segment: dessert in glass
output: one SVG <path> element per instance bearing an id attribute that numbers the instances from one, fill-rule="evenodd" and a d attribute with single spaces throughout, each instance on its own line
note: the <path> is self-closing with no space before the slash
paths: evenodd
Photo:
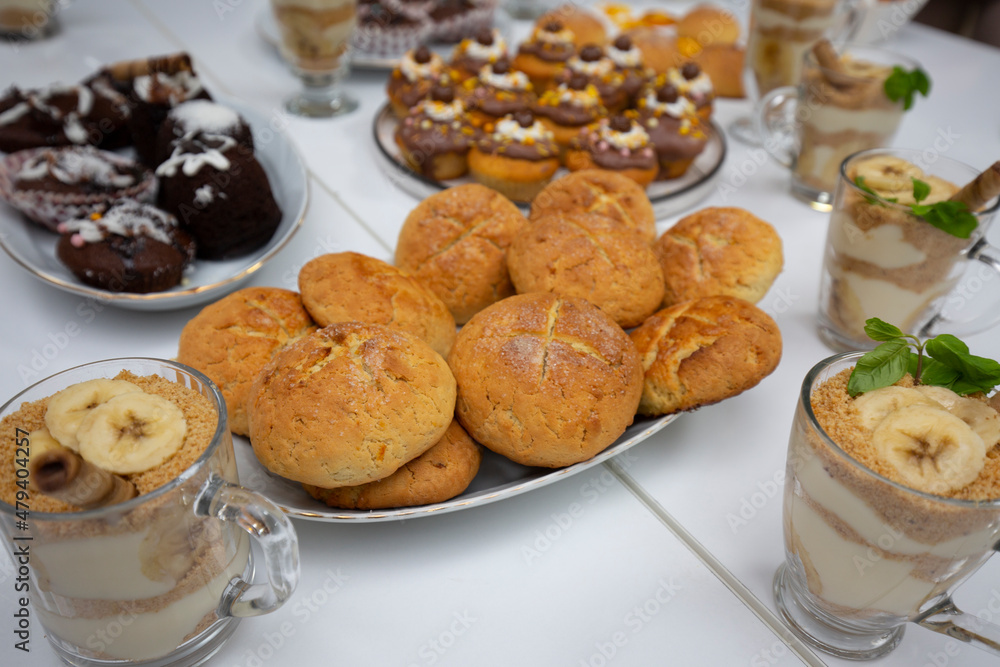
<path id="1" fill-rule="evenodd" d="M 330 117 L 350 112 L 357 108 L 357 101 L 342 90 L 340 83 L 348 68 L 351 37 L 357 22 L 357 0 L 271 0 L 272 9 L 281 34 L 280 52 L 293 71 L 301 80 L 305 88 L 285 101 L 286 110 L 296 115 L 321 118 Z"/>
<path id="2" fill-rule="evenodd" d="M 155 666 L 200 664 L 209 659 L 235 630 L 241 617 L 263 614 L 278 608 L 292 594 L 299 576 L 297 541 L 291 521 L 269 500 L 239 486 L 224 398 L 208 378 L 187 366 L 163 360 L 134 358 L 96 362 L 58 373 L 26 389 L 0 409 L 4 434 L 0 472 L 0 527 L 13 557 L 23 556 L 29 567 L 27 597 L 56 654 L 68 664 L 88 667 L 111 664 Z M 266 582 L 249 583 L 254 566 L 248 533 L 262 549 Z"/>
<path id="3" fill-rule="evenodd" d="M 963 397 L 942 386 L 917 385 L 908 374 L 895 384 L 851 397 L 847 380 L 861 353 L 839 354 L 816 365 L 805 377 L 790 434 L 783 505 L 785 561 L 775 574 L 774 591 L 778 609 L 798 637 L 829 653 L 849 659 L 871 659 L 892 650 L 901 641 L 906 623 L 913 622 L 1000 655 L 1000 629 L 958 609 L 950 598 L 955 589 L 988 559 L 1000 537 L 1000 415 L 983 393 Z"/>
<path id="4" fill-rule="evenodd" d="M 797 86 L 776 88 L 763 97 L 758 107 L 759 132 L 765 147 L 792 172 L 791 190 L 794 195 L 818 210 L 829 211 L 842 160 L 858 151 L 890 145 L 908 105 L 905 97 L 890 98 L 885 86 L 888 79 L 914 73 L 923 74 L 915 60 L 890 51 L 849 45 L 838 54 L 826 39 L 804 54 L 800 80 Z"/>
<path id="5" fill-rule="evenodd" d="M 1000 273 L 1000 252 L 983 240 L 997 206 L 996 192 L 980 203 L 971 205 L 971 218 L 966 228 L 946 231 L 915 212 L 935 203 L 960 199 L 979 178 L 978 169 L 936 154 L 933 163 L 927 164 L 924 150 L 874 149 L 855 154 L 843 162 L 829 221 L 820 288 L 819 334 L 833 350 L 867 349 L 873 344 L 864 331 L 865 322 L 872 316 L 892 322 L 904 330 L 932 335 L 946 325 L 948 330 L 960 335 L 980 331 L 996 323 L 1000 315 L 996 307 L 976 312 L 971 298 L 952 305 L 949 298 L 970 265 L 966 260 L 977 259 Z M 975 299 L 988 297 L 992 290 L 985 289 Z"/>

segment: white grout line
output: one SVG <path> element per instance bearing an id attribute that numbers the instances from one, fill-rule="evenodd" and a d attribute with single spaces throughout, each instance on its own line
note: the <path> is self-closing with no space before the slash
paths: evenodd
<path id="1" fill-rule="evenodd" d="M 619 464 L 615 458 L 602 463 L 649 511 L 653 514 L 739 599 L 799 658 L 809 667 L 827 667 L 825 663 L 800 639 L 793 634 L 774 612 L 770 609 L 715 556 L 686 529 L 654 498 L 632 477 Z"/>
<path id="2" fill-rule="evenodd" d="M 390 258 L 393 254 L 394 250 L 392 246 L 384 241 L 347 203 L 343 201 L 341 197 L 312 171 L 307 165 L 307 170 L 310 176 L 317 184 L 321 188 L 342 208 L 348 213 L 359 226 L 363 229 L 389 254 Z"/>

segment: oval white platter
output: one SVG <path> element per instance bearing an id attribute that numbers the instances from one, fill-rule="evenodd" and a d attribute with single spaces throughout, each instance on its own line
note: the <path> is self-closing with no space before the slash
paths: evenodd
<path id="1" fill-rule="evenodd" d="M 223 99 L 221 102 L 236 109 L 250 125 L 254 138 L 256 155 L 267 175 L 275 197 L 283 214 L 277 230 L 268 243 L 253 253 L 241 257 L 218 261 L 197 259 L 181 284 L 169 290 L 147 294 L 117 293 L 88 286 L 81 282 L 57 259 L 55 249 L 59 236 L 32 223 L 11 207 L 0 201 L 0 246 L 16 262 L 36 278 L 63 291 L 92 298 L 106 304 L 127 309 L 150 311 L 164 311 L 199 305 L 214 300 L 236 289 L 273 257 L 292 237 L 301 225 L 307 209 L 309 196 L 307 171 L 298 153 L 286 135 L 271 128 L 267 117 L 252 108 Z"/>
<path id="2" fill-rule="evenodd" d="M 610 446 L 589 460 L 559 469 L 538 468 L 523 466 L 484 448 L 483 460 L 477 475 L 465 492 L 448 501 L 420 506 L 380 510 L 355 510 L 331 508 L 308 495 L 299 483 L 270 473 L 257 460 L 248 441 L 241 437 L 233 437 L 241 485 L 265 495 L 291 517 L 326 522 L 364 522 L 395 521 L 436 515 L 480 506 L 515 496 L 581 473 L 627 450 L 656 433 L 677 418 L 677 413 L 654 419 L 640 417 Z"/>

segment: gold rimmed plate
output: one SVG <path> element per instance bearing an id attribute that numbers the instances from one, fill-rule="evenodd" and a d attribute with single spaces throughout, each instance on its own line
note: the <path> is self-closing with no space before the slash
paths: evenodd
<path id="1" fill-rule="evenodd" d="M 57 258 L 55 251 L 58 236 L 25 219 L 18 211 L 5 204 L 0 204 L 0 246 L 18 264 L 36 278 L 63 291 L 93 298 L 108 305 L 134 310 L 159 311 L 178 309 L 202 304 L 216 299 L 238 288 L 271 259 L 286 245 L 301 225 L 307 209 L 309 197 L 307 172 L 299 155 L 286 135 L 269 127 L 269 118 L 251 108 L 229 101 L 222 101 L 240 113 L 249 125 L 254 136 L 256 155 L 266 173 L 283 215 L 275 234 L 263 247 L 245 256 L 222 261 L 196 260 L 181 284 L 169 290 L 147 294 L 116 293 L 82 284 Z"/>

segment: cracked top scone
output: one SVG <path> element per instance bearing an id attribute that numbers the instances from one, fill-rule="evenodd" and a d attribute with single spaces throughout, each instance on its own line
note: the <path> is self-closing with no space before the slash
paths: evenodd
<path id="1" fill-rule="evenodd" d="M 257 458 L 269 471 L 289 479 L 325 488 L 360 485 L 386 477 L 433 446 L 443 436 L 454 416 L 456 382 L 445 360 L 418 337 L 377 324 L 342 322 L 317 330 L 281 350 L 256 378 L 248 403 L 250 439 Z"/>
<path id="2" fill-rule="evenodd" d="M 458 384 L 457 417 L 472 437 L 489 449 L 525 466 L 561 467 L 589 459 L 613 443 L 633 421 L 642 389 L 642 364 L 634 345 L 625 333 L 607 314 L 586 300 L 545 293 L 534 293 L 509 297 L 478 313 L 460 332 L 448 360 Z"/>
<path id="3" fill-rule="evenodd" d="M 226 402 L 230 431 L 240 435 L 248 435 L 248 423 L 245 402 L 251 386 L 259 371 L 283 347 L 315 329 L 315 325 L 303 306 L 298 294 L 290 290 L 268 287 L 249 287 L 235 292 L 205 307 L 184 326 L 180 336 L 177 360 L 202 372 L 218 385 Z"/>
<path id="4" fill-rule="evenodd" d="M 399 233 L 394 261 L 395 265 L 407 271 L 432 290 L 448 307 L 458 324 L 464 324 L 477 312 L 489 305 L 514 293 L 506 265 L 506 250 L 513 238 L 526 228 L 527 220 L 513 203 L 495 191 L 479 184 L 467 184 L 453 187 L 425 198 L 407 217 Z"/>
<path id="5" fill-rule="evenodd" d="M 320 326 L 346 321 L 358 321 L 381 324 L 413 334 L 426 342 L 443 357 L 447 356 L 456 335 L 455 321 L 447 307 L 436 295 L 406 272 L 381 260 L 352 252 L 324 254 L 311 260 L 300 269 L 298 280 L 304 306 Z"/>

